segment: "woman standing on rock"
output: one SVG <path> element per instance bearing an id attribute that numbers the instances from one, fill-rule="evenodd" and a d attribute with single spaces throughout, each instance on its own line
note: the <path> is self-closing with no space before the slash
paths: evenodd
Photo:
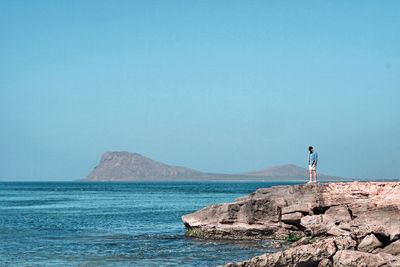
<path id="1" fill-rule="evenodd" d="M 317 182 L 317 175 L 316 168 L 318 160 L 318 153 L 314 152 L 314 148 L 311 146 L 310 145 L 308 149 L 309 151 L 309 177 L 310 179 L 308 183 Z M 313 180 L 314 177 L 314 182 Z"/>

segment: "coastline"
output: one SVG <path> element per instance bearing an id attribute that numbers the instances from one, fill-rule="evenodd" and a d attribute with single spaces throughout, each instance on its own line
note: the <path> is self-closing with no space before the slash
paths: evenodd
<path id="1" fill-rule="evenodd" d="M 290 247 L 274 254 L 265 254 L 243 262 L 226 264 L 227 266 L 373 266 L 377 262 L 381 262 L 383 266 L 397 266 L 400 262 L 400 182 L 369 182 L 348 182 L 302 185 L 280 186 L 259 189 L 249 195 L 238 198 L 234 202 L 212 205 L 190 214 L 184 215 L 182 219 L 185 226 L 187 235 L 205 239 L 256 239 L 297 240 Z M 339 265 L 343 258 L 352 259 L 344 265 Z"/>

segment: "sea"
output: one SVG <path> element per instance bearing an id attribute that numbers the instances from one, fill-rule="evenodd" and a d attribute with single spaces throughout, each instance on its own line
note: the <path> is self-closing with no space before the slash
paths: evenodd
<path id="1" fill-rule="evenodd" d="M 158 266 L 218 266 L 228 262 L 244 260 L 260 254 L 275 252 L 270 241 L 205 240 L 185 236 L 185 231 L 181 216 L 195 211 L 212 204 L 234 201 L 238 197 L 251 193 L 257 189 L 285 183 L 258 182 L 172 181 L 167 182 L 150 181 L 146 182 L 112 183 L 60 182 L 0 182 L 0 266 Z"/>

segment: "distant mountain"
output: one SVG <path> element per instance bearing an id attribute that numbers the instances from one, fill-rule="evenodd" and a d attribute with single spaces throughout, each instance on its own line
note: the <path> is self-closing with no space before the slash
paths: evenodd
<path id="1" fill-rule="evenodd" d="M 137 153 L 121 152 L 107 152 L 102 155 L 100 162 L 88 176 L 85 180 L 92 181 L 128 181 L 146 179 L 144 180 L 155 179 L 197 179 L 201 180 L 210 179 L 233 180 L 265 180 L 274 181 L 305 180 L 308 176 L 308 170 L 292 164 L 272 167 L 257 171 L 241 174 L 233 174 L 207 173 L 183 167 L 168 165 L 151 159 Z M 321 180 L 342 180 L 342 178 L 318 174 Z"/>
<path id="2" fill-rule="evenodd" d="M 201 172 L 183 167 L 175 166 L 171 166 L 151 159 L 143 156 L 137 153 L 121 152 L 107 152 L 102 155 L 99 165 L 95 167 L 93 171 L 88 175 L 87 180 L 94 181 L 122 181 L 143 178 L 151 179 L 164 178 L 187 178 L 196 177 L 202 174 Z"/>

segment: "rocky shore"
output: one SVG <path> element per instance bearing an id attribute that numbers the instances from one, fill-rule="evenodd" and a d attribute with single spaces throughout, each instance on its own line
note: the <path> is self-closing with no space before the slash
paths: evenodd
<path id="1" fill-rule="evenodd" d="M 209 239 L 263 239 L 284 240 L 294 242 L 277 253 L 261 255 L 243 262 L 233 263 L 227 263 L 226 266 L 370 266 L 400 266 L 400 182 L 353 182 L 284 186 L 279 186 L 259 189 L 247 196 L 236 199 L 233 203 L 227 203 L 210 206 L 182 217 L 186 230 L 186 235 Z"/>

